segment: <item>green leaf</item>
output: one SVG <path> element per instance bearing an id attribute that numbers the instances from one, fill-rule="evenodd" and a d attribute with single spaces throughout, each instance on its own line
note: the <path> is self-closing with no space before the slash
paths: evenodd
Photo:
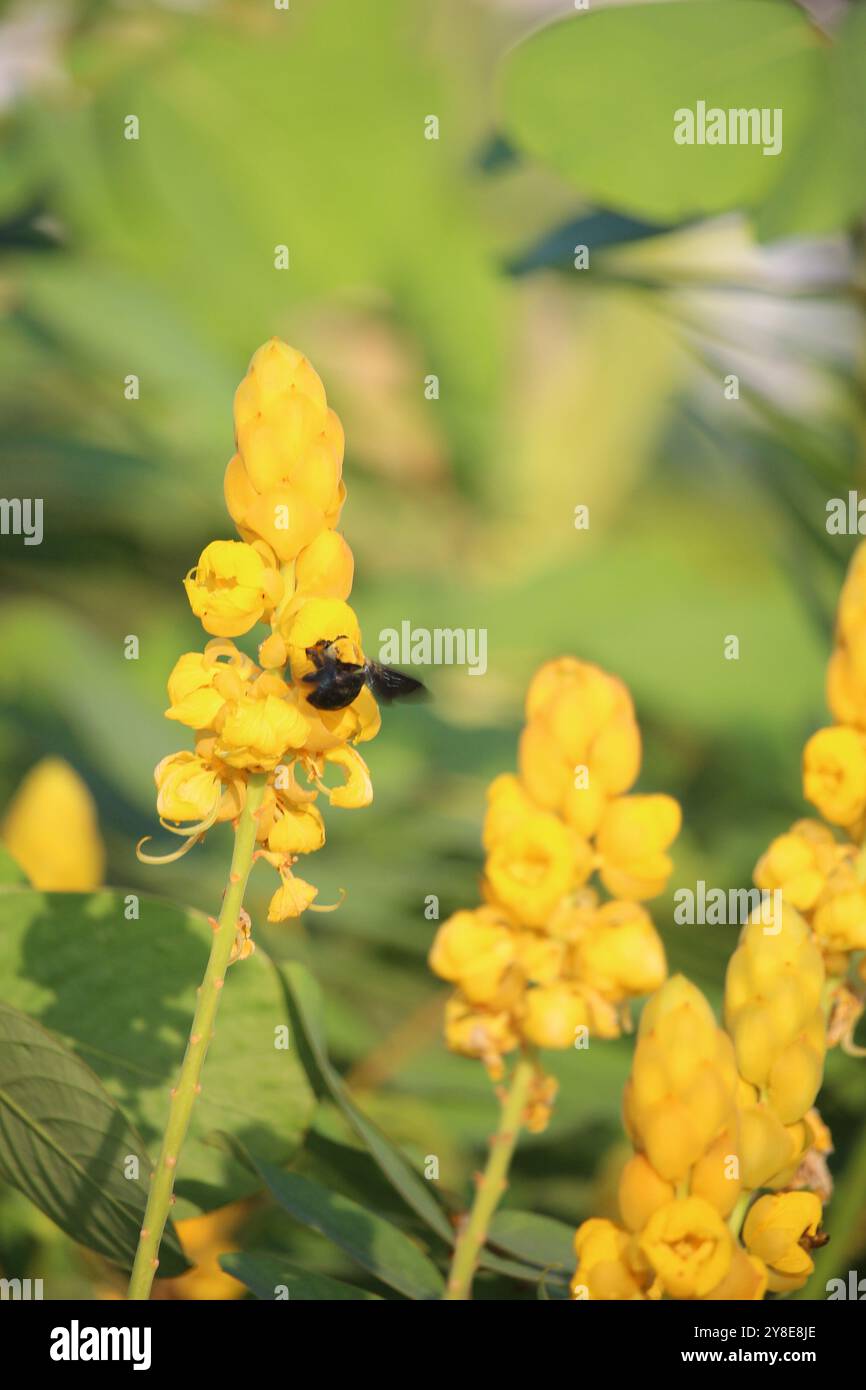
<path id="1" fill-rule="evenodd" d="M 866 11 L 861 4 L 851 7 L 832 45 L 821 53 L 819 119 L 813 121 L 792 162 L 755 219 L 757 233 L 763 241 L 799 235 L 823 235 L 849 228 L 863 211 L 866 201 L 862 173 L 866 160 Z"/>
<path id="2" fill-rule="evenodd" d="M 453 1244 L 454 1233 L 448 1219 L 426 1184 L 411 1167 L 406 1158 L 370 1119 L 366 1117 L 351 1098 L 329 1059 L 321 1021 L 321 995 L 317 982 L 306 968 L 298 962 L 286 962 L 278 968 L 285 985 L 296 1038 L 302 1046 L 301 1056 L 311 1083 L 318 1093 L 329 1093 L 390 1183 L 416 1214 L 448 1244 Z"/>
<path id="3" fill-rule="evenodd" d="M 564 1269 L 570 1273 L 575 1263 L 573 1242 L 574 1229 L 554 1219 L 529 1212 L 506 1209 L 497 1213 L 492 1220 L 489 1231 L 489 1243 L 523 1260 L 546 1269 Z"/>
<path id="4" fill-rule="evenodd" d="M 323 1274 L 304 1271 L 291 1264 L 283 1254 L 263 1252 L 241 1252 L 219 1256 L 219 1263 L 228 1274 L 237 1279 L 262 1300 L 274 1300 L 278 1287 L 285 1286 L 292 1301 L 381 1301 L 380 1295 L 357 1287 Z"/>
<path id="5" fill-rule="evenodd" d="M 674 221 L 699 213 L 710 214 L 756 205 L 794 162 L 798 144 L 814 115 L 820 77 L 820 39 L 804 13 L 784 0 L 676 0 L 672 3 L 623 5 L 574 16 L 542 29 L 515 49 L 506 66 L 504 87 L 506 131 L 516 143 L 574 180 L 584 195 L 601 204 L 649 220 Z M 709 108 L 783 111 L 781 152 L 765 156 L 762 144 L 677 144 L 674 139 L 677 112 L 684 108 L 696 113 L 699 100 Z"/>
<path id="6" fill-rule="evenodd" d="M 24 871 L 6 847 L 0 842 L 0 888 L 14 886 L 27 885 L 29 881 Z"/>
<path id="7" fill-rule="evenodd" d="M 342 1195 L 332 1192 L 297 1174 L 285 1172 L 251 1155 L 255 1168 L 278 1204 L 299 1222 L 325 1236 L 385 1284 L 412 1299 L 425 1300 L 440 1299 L 444 1288 L 442 1277 L 436 1267 L 400 1229 Z"/>
<path id="8" fill-rule="evenodd" d="M 23 1193 L 70 1237 L 128 1270 L 132 1266 L 145 1210 L 151 1164 L 143 1141 L 93 1072 L 35 1020 L 0 1001 L 0 1176 Z M 161 1247 L 161 1274 L 177 1275 L 189 1267 L 170 1222 Z M 137 1159 L 138 1177 L 125 1176 L 131 1158 Z"/>
<path id="9" fill-rule="evenodd" d="M 165 1125 L 170 1090 L 179 1070 L 212 937 L 211 929 L 203 915 L 142 894 L 138 899 L 139 918 L 127 921 L 125 894 L 107 890 L 92 894 L 44 894 L 23 889 L 0 893 L 0 997 L 40 1020 L 87 1062 L 138 1128 L 147 1144 L 155 1147 Z M 285 1163 L 296 1150 L 313 1109 L 313 1098 L 294 1050 L 275 1048 L 275 1027 L 289 1024 L 282 991 L 272 964 L 261 951 L 231 968 L 190 1129 L 178 1169 L 176 1218 L 211 1209 L 254 1191 L 257 1182 L 226 1154 L 202 1142 L 211 1130 L 223 1130 L 252 1144 L 268 1160 Z"/>

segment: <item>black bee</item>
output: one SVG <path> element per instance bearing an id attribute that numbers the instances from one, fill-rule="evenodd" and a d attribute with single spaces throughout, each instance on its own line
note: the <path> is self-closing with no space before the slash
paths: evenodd
<path id="1" fill-rule="evenodd" d="M 337 637 L 332 640 L 322 639 L 304 650 L 316 668 L 301 678 L 315 687 L 307 696 L 309 703 L 317 709 L 332 711 L 348 707 L 366 683 L 376 698 L 384 703 L 413 694 L 428 693 L 422 682 L 395 669 L 370 661 L 363 664 L 346 662 L 335 654 L 335 644 L 346 638 Z"/>

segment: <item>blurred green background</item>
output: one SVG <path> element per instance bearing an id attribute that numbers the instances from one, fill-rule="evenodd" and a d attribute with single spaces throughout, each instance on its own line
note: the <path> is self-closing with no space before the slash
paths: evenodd
<path id="1" fill-rule="evenodd" d="M 287 13 L 262 3 L 59 3 L 0 7 L 3 162 L 0 177 L 0 382 L 4 495 L 45 498 L 44 544 L 0 543 L 0 806 L 46 752 L 65 756 L 94 792 L 109 853 L 108 881 L 214 911 L 225 883 L 225 835 L 162 870 L 140 866 L 133 845 L 155 827 L 153 765 L 184 742 L 163 718 L 165 679 L 178 655 L 202 643 L 180 582 L 208 540 L 233 534 L 222 501 L 222 472 L 232 449 L 231 396 L 254 348 L 276 333 L 311 357 L 346 428 L 348 499 L 341 526 L 356 555 L 355 603 L 370 650 L 386 626 L 487 628 L 488 674 L 433 668 L 430 707 L 386 710 L 382 734 L 367 750 L 376 799 L 366 812 L 330 814 L 327 846 L 309 870 L 324 903 L 349 890 L 341 911 L 259 935 L 270 950 L 306 959 L 324 987 L 331 1052 L 366 1108 L 416 1160 L 437 1153 L 444 1190 L 464 1194 L 496 1112 L 481 1066 L 446 1054 L 439 1035 L 445 990 L 425 966 L 433 931 L 423 901 L 438 894 L 442 914 L 477 902 L 484 784 L 513 765 L 526 685 L 540 662 L 566 652 L 601 664 L 631 686 L 646 746 L 639 789 L 673 793 L 685 809 L 672 885 L 745 886 L 767 841 L 804 811 L 798 774 L 802 743 L 826 718 L 822 689 L 836 595 L 855 540 L 826 535 L 825 502 L 863 484 L 862 233 L 840 142 L 862 149 L 864 121 L 849 107 L 834 113 L 838 180 L 818 155 L 830 121 L 817 69 L 798 74 L 790 153 L 757 165 L 774 189 L 732 185 L 724 207 L 681 191 L 660 161 L 651 197 L 615 180 L 622 133 L 586 79 L 567 157 L 543 153 L 546 88 L 535 95 L 522 41 L 539 20 L 574 14 L 572 4 L 447 0 L 293 0 Z M 563 1087 L 549 1131 L 521 1143 L 509 1200 L 574 1224 L 608 1204 L 620 1133 L 619 1094 L 632 1051 L 629 1040 L 548 1058 Z M 836 1052 L 820 1105 L 835 1138 L 832 1236 L 806 1297 L 866 1254 L 866 1073 Z M 56 1295 L 91 1297 L 105 1277 L 12 1192 L 0 1197 L 0 1272 L 9 1276 L 51 1271 Z M 733 929 L 673 927 L 669 895 L 651 905 L 674 968 L 686 971 L 718 1006 Z M 258 1211 L 241 1241 L 256 1243 L 256 1223 L 311 1268 L 346 1273 L 330 1246 Z M 640 129 L 640 64 L 612 51 L 603 84 L 618 71 L 631 134 Z M 303 1166 L 327 1178 L 333 1117 L 321 1111 Z M 249 907 L 259 923 L 272 885 L 262 869 Z M 786 13 L 813 44 L 801 6 L 760 6 Z M 725 635 L 740 637 L 740 661 L 723 660 Z M 590 246 L 590 269 L 573 267 L 575 244 Z M 122 138 L 126 115 L 139 116 L 140 140 Z M 140 637 L 140 660 L 123 659 L 126 635 Z M 127 374 L 140 376 L 140 400 L 123 398 Z M 274 270 L 276 245 L 289 246 L 290 269 Z M 580 162 L 606 143 L 601 173 Z M 578 504 L 590 507 L 589 531 L 573 526 Z M 336 1172 L 333 1183 L 352 1194 L 356 1174 Z M 423 136 L 429 114 L 439 117 L 439 140 Z M 425 399 L 427 375 L 439 377 L 439 399 Z M 728 375 L 739 376 L 739 400 L 725 398 Z"/>

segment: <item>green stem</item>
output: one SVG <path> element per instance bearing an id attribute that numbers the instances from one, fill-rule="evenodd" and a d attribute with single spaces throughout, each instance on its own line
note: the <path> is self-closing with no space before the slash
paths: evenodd
<path id="1" fill-rule="evenodd" d="M 489 1158 L 483 1174 L 478 1178 L 475 1200 L 457 1241 L 444 1299 L 453 1301 L 470 1300 L 472 1283 L 480 1252 L 486 1240 L 490 1223 L 507 1185 L 507 1174 L 517 1141 L 535 1070 L 534 1060 L 524 1052 L 516 1064 L 509 1091 L 503 1101 L 498 1132 L 491 1137 Z"/>
<path id="2" fill-rule="evenodd" d="M 158 1263 L 158 1253 L 173 1197 L 173 1187 L 180 1153 L 187 1133 L 205 1059 L 214 1030 L 214 1023 L 254 854 L 256 839 L 256 813 L 261 805 L 267 780 L 265 774 L 256 774 L 249 779 L 244 807 L 237 826 L 229 878 L 204 977 L 198 992 L 198 1000 L 178 1081 L 171 1095 L 168 1119 L 155 1172 L 152 1179 L 141 1235 L 134 1263 L 127 1296 L 131 1300 L 148 1300 Z"/>

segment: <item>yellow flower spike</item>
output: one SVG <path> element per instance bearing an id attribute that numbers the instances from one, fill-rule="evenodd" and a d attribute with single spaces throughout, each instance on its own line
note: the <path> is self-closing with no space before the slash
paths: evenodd
<path id="1" fill-rule="evenodd" d="M 345 781 L 343 785 L 331 789 L 323 783 L 319 784 L 321 791 L 328 796 L 332 806 L 354 809 L 362 808 L 370 804 L 373 798 L 372 782 L 367 764 L 356 750 L 348 747 L 341 747 L 327 751 L 323 756 L 323 761 L 326 765 L 338 767 L 345 773 Z"/>
<path id="2" fill-rule="evenodd" d="M 819 1230 L 822 1217 L 822 1207 L 819 1198 L 812 1192 L 796 1191 L 763 1196 L 754 1203 L 747 1214 L 742 1233 L 743 1242 L 749 1252 L 762 1260 L 768 1267 L 768 1287 L 773 1292 L 786 1292 L 803 1286 L 814 1269 L 810 1251 L 826 1242 Z"/>
<path id="3" fill-rule="evenodd" d="M 820 949 L 813 940 L 806 921 L 790 905 L 784 905 L 781 922 L 770 927 L 755 918 L 743 927 L 739 944 L 729 963 L 725 991 L 725 1020 L 735 1046 L 739 1073 L 747 1081 L 766 1090 L 767 1101 L 785 1126 L 798 1122 L 813 1104 L 821 1079 L 826 1041 L 821 1001 L 824 983 L 824 967 Z"/>
<path id="4" fill-rule="evenodd" d="M 205 548 L 197 564 L 183 583 L 193 612 L 207 631 L 217 636 L 232 637 L 245 633 L 277 604 L 282 592 L 282 582 L 277 571 L 267 568 L 261 555 L 250 545 L 242 541 L 214 541 Z"/>
<path id="5" fill-rule="evenodd" d="M 38 762 L 25 776 L 7 808 L 0 833 L 3 841 L 34 887 L 46 891 L 88 891 L 102 885 L 105 866 L 105 851 L 99 830 L 95 804 L 84 782 L 64 759 L 49 757 Z"/>
<path id="6" fill-rule="evenodd" d="M 717 1026 L 711 1008 L 699 990 L 682 976 L 673 976 L 649 999 L 641 1018 L 630 1077 L 624 1093 L 624 1113 L 628 1131 L 656 1171 L 666 1181 L 680 1182 L 735 1116 L 737 1078 L 731 1042 Z"/>
<path id="7" fill-rule="evenodd" d="M 566 827 L 557 817 L 542 811 L 536 811 L 517 822 L 503 838 L 494 844 L 486 862 L 483 889 L 489 901 L 499 904 L 526 926 L 542 927 L 563 897 L 574 887 L 584 882 L 591 872 L 592 860 L 589 846 Z"/>
<path id="8" fill-rule="evenodd" d="M 668 795 L 654 795 L 622 797 L 610 803 L 605 811 L 598 830 L 597 847 L 601 862 L 600 872 L 603 883 L 614 896 L 631 900 L 644 900 L 656 896 L 663 890 L 672 870 L 672 862 L 665 852 L 678 834 L 681 826 L 681 812 L 678 803 Z"/>
<path id="9" fill-rule="evenodd" d="M 226 706 L 219 724 L 215 754 L 231 767 L 253 771 L 274 769 L 289 749 L 299 749 L 304 745 L 309 725 L 293 704 L 270 693 L 258 698 L 254 691 Z"/>
<path id="10" fill-rule="evenodd" d="M 814 804 L 828 821 L 835 825 L 850 826 L 859 821 L 866 811 L 866 734 L 853 727 L 835 726 L 820 730 L 809 739 L 803 752 L 803 791 L 805 798 Z"/>
<path id="11" fill-rule="evenodd" d="M 454 914 L 440 926 L 429 955 L 430 968 L 442 978 L 459 985 L 468 1003 L 476 1005 L 491 1005 L 499 1003 L 505 977 L 514 962 L 516 953 L 514 935 L 490 909 L 478 909 L 473 912 L 461 911 Z"/>
<path id="12" fill-rule="evenodd" d="M 707 1296 L 730 1272 L 734 1250 L 731 1234 L 717 1211 L 710 1203 L 699 1197 L 688 1197 L 672 1201 L 656 1210 L 650 1218 L 639 1242 L 640 1249 L 657 1275 L 665 1291 L 675 1299 L 697 1299 Z"/>
<path id="13" fill-rule="evenodd" d="M 270 851 L 283 855 L 294 855 L 315 852 L 325 844 L 325 826 L 321 815 L 315 806 L 308 804 L 296 807 L 279 809 L 266 840 Z"/>

